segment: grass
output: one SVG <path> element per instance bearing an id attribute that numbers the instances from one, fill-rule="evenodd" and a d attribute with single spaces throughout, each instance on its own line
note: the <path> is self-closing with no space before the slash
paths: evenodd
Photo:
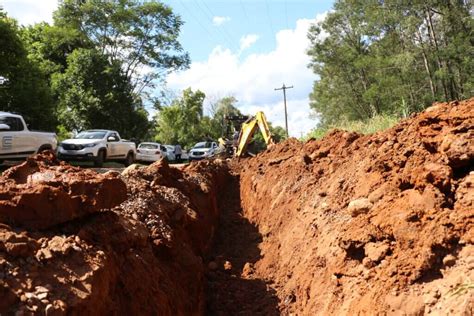
<path id="1" fill-rule="evenodd" d="M 459 285 L 449 291 L 450 296 L 458 296 L 463 295 L 467 293 L 471 290 L 474 290 L 474 283 L 470 281 L 469 282 L 462 284 Z"/>
<path id="2" fill-rule="evenodd" d="M 392 115 L 377 115 L 372 118 L 365 121 L 350 121 L 346 119 L 340 121 L 327 127 L 321 127 L 313 129 L 304 139 L 305 140 L 312 138 L 319 139 L 325 136 L 329 132 L 334 129 L 339 129 L 353 132 L 357 132 L 363 134 L 370 134 L 390 128 L 397 124 L 400 120 L 400 118 L 396 116 Z"/>

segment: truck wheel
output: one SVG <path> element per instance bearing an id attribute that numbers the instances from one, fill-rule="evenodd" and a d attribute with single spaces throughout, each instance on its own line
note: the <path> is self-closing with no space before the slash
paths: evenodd
<path id="1" fill-rule="evenodd" d="M 124 164 L 125 166 L 129 166 L 134 163 L 134 158 L 133 153 L 129 152 L 127 155 L 126 160 L 125 158 Z"/>
<path id="2" fill-rule="evenodd" d="M 94 162 L 94 166 L 99 168 L 102 167 L 105 160 L 105 151 L 103 150 L 99 150 L 98 155 Z"/>

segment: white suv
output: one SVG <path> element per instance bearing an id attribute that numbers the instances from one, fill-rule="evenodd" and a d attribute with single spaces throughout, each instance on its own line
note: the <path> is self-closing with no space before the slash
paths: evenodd
<path id="1" fill-rule="evenodd" d="M 65 140 L 58 145 L 58 158 L 63 160 L 74 161 L 93 161 L 96 167 L 101 167 L 105 161 L 118 161 L 123 163 L 127 166 L 134 162 L 136 154 L 136 147 L 135 143 L 122 140 L 118 132 L 109 130 L 88 130 L 80 133 L 72 139 Z"/>
<path id="2" fill-rule="evenodd" d="M 200 142 L 194 145 L 192 149 L 189 152 L 188 156 L 189 156 L 188 160 L 198 160 L 208 158 L 213 156 L 219 152 L 219 148 L 216 142 L 212 142 L 206 141 L 208 142 Z"/>

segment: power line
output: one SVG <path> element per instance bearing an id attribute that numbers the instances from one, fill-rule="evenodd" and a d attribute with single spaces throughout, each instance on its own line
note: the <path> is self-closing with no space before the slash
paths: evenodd
<path id="1" fill-rule="evenodd" d="M 283 90 L 284 101 L 285 119 L 286 135 L 288 139 L 289 136 L 288 128 L 287 111 L 286 94 L 286 90 L 289 89 L 293 88 L 293 86 L 285 86 L 284 82 L 281 88 L 276 88 L 273 90 Z"/>
<path id="2" fill-rule="evenodd" d="M 242 9 L 246 18 L 247 22 L 250 23 L 249 16 L 248 18 L 247 12 L 243 3 L 242 0 L 239 1 Z"/>
<path id="3" fill-rule="evenodd" d="M 182 0 L 179 0 L 184 9 L 192 16 L 201 27 L 209 36 L 215 40 L 214 36 L 210 33 L 208 29 L 200 22 L 199 18 L 195 16 L 193 12 L 186 6 Z"/>
<path id="4" fill-rule="evenodd" d="M 227 32 L 227 27 L 226 29 L 225 25 L 222 25 L 222 30 L 221 30 L 225 36 L 229 39 L 231 44 L 230 46 L 232 46 L 234 45 L 232 40 L 232 36 Z M 207 10 L 211 15 L 210 20 L 211 18 L 211 22 L 214 16 L 217 16 L 209 7 L 203 0 L 202 1 L 203 4 Z M 196 2 L 198 5 L 200 4 L 196 1 Z M 232 48 L 236 48 L 235 46 Z M 237 50 L 238 52 L 238 49 Z"/>
<path id="5" fill-rule="evenodd" d="M 269 11 L 269 7 L 268 2 L 269 1 L 265 0 L 266 9 L 267 13 L 267 15 L 269 22 L 272 34 L 272 36 L 275 34 L 273 28 L 273 26 L 271 18 Z"/>
<path id="6" fill-rule="evenodd" d="M 230 47 L 234 49 L 237 47 L 234 45 L 231 37 L 227 32 L 224 26 L 221 26 L 224 28 L 218 28 L 219 33 L 229 46 Z M 211 15 L 209 15 L 199 3 L 199 1 L 196 1 L 196 5 L 200 8 L 198 9 L 205 14 L 212 24 L 213 15 L 214 16 L 216 16 L 207 5 L 203 0 L 202 2 L 207 10 Z"/>

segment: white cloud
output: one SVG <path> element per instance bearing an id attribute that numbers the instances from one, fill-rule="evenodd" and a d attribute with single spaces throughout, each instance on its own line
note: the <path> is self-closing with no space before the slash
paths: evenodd
<path id="1" fill-rule="evenodd" d="M 295 88 L 287 90 L 288 121 L 290 136 L 300 137 L 302 133 L 306 133 L 316 125 L 316 121 L 310 119 L 309 97 L 315 76 L 307 66 L 310 60 L 306 54 L 309 44 L 307 33 L 311 23 L 324 19 L 325 13 L 313 19 L 301 19 L 297 21 L 295 29 L 280 30 L 276 35 L 276 46 L 274 50 L 269 52 L 250 54 L 244 58 L 240 57 L 240 52 L 233 52 L 220 46 L 214 48 L 205 62 L 193 62 L 188 70 L 178 73 L 174 73 L 168 76 L 167 80 L 169 89 L 181 90 L 191 86 L 193 90 L 199 89 L 209 96 L 219 96 L 234 95 L 239 101 L 238 106 L 241 111 L 247 114 L 253 114 L 258 110 L 263 110 L 270 121 L 275 125 L 285 126 L 283 98 L 282 91 L 273 90 L 280 87 L 284 84 Z M 246 43 L 251 43 L 248 38 Z"/>
<path id="2" fill-rule="evenodd" d="M 213 23 L 215 26 L 219 26 L 226 22 L 228 22 L 232 19 L 230 17 L 226 16 L 214 16 L 213 19 Z"/>
<path id="3" fill-rule="evenodd" d="M 7 12 L 8 16 L 12 17 L 18 20 L 21 25 L 27 25 L 42 22 L 44 21 L 50 23 L 53 21 L 52 16 L 53 11 L 57 9 L 58 5 L 58 0 L 40 0 L 42 1 L 34 0 L 4 0 L 0 2 L 0 6 Z"/>
<path id="4" fill-rule="evenodd" d="M 250 34 L 243 36 L 240 40 L 240 51 L 242 51 L 248 48 L 256 42 L 259 38 L 259 36 L 255 34 Z"/>

